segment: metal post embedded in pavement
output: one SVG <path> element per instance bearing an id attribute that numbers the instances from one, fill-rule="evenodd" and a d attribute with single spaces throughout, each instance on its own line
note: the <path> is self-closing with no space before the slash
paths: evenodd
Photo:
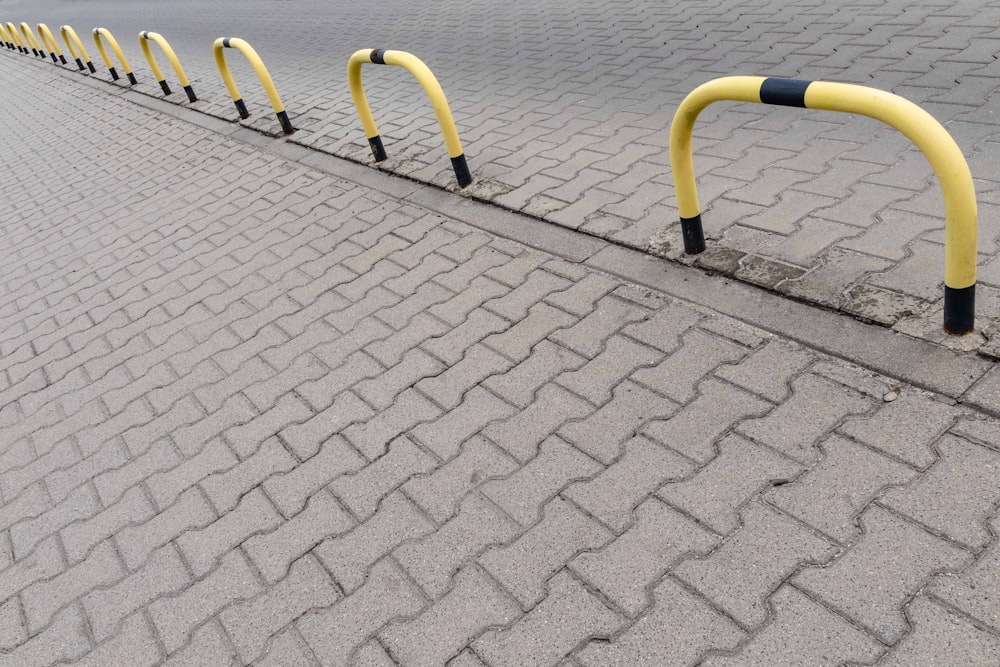
<path id="1" fill-rule="evenodd" d="M 166 56 L 174 70 L 182 87 L 187 95 L 190 102 L 198 101 L 188 78 L 175 53 L 166 40 L 158 33 L 144 31 L 139 33 L 139 42 L 145 56 L 159 84 L 165 95 L 170 95 L 171 91 L 160 68 L 157 63 L 147 42 L 152 41 L 158 45 Z"/>
<path id="2" fill-rule="evenodd" d="M 81 71 L 86 67 L 92 73 L 96 73 L 96 69 L 92 62 L 90 57 L 83 44 L 73 28 L 67 24 L 60 27 L 60 32 L 72 56 Z"/>
<path id="3" fill-rule="evenodd" d="M 54 64 L 60 62 L 64 65 L 68 63 L 56 41 L 53 34 L 45 23 L 38 23 L 36 28 L 42 42 L 47 48 Z"/>
<path id="4" fill-rule="evenodd" d="M 38 42 L 33 33 L 30 27 L 26 22 L 22 22 L 19 27 L 24 40 L 28 47 L 30 47 L 33 54 L 44 59 L 46 55 L 44 50 Z"/>
<path id="5" fill-rule="evenodd" d="M 6 29 L 3 24 L 0 24 L 0 39 L 6 47 L 10 50 L 19 50 L 19 47 L 16 46 L 13 41 L 8 34 Z"/>
<path id="6" fill-rule="evenodd" d="M 14 24 L 10 22 L 5 23 L 7 31 L 13 42 L 19 51 L 23 54 L 27 54 L 28 51 Z"/>
<path id="7" fill-rule="evenodd" d="M 436 113 L 438 120 L 459 186 L 464 188 L 473 181 L 446 97 L 437 79 L 428 67 L 417 57 L 407 52 L 377 49 L 364 49 L 355 52 L 349 60 L 347 73 L 350 90 L 376 162 L 387 159 L 383 144 L 372 114 L 361 80 L 361 65 L 369 63 L 400 66 L 410 72 L 422 86 Z"/>
<path id="8" fill-rule="evenodd" d="M 928 112 L 902 97 L 870 87 L 841 83 L 746 76 L 735 76 L 716 79 L 699 86 L 685 98 L 675 113 L 670 131 L 670 157 L 686 254 L 696 254 L 706 249 L 694 173 L 691 140 L 694 124 L 700 112 L 711 103 L 724 100 L 761 103 L 844 112 L 873 117 L 899 130 L 922 151 L 933 169 L 942 189 L 945 206 L 945 266 L 944 329 L 948 334 L 963 335 L 974 329 L 977 244 L 977 204 L 971 173 L 963 154 L 951 136 Z"/>
<path id="9" fill-rule="evenodd" d="M 131 85 L 135 85 L 137 81 L 124 54 L 116 40 L 111 33 L 106 28 L 93 28 L 93 37 L 100 53 L 111 75 L 113 80 L 118 80 L 119 76 L 115 68 L 114 63 L 110 58 L 102 42 L 102 37 L 108 42 L 118 58 L 121 64 L 123 71 L 126 75 Z"/>
<path id="10" fill-rule="evenodd" d="M 271 77 L 262 61 L 254 49 L 244 40 L 237 38 L 218 38 L 212 46 L 217 67 L 224 82 L 242 119 L 248 118 L 250 114 L 232 77 L 224 55 L 224 48 L 234 48 L 241 52 L 254 69 L 271 103 L 273 109 L 285 134 L 290 134 L 294 131 Z"/>

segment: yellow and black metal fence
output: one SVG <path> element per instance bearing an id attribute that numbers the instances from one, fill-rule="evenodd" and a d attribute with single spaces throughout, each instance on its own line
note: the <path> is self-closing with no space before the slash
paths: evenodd
<path id="1" fill-rule="evenodd" d="M 700 112 L 711 103 L 724 100 L 761 103 L 844 112 L 871 117 L 898 129 L 922 151 L 936 174 L 944 196 L 946 229 L 944 327 L 948 333 L 961 335 L 974 329 L 977 244 L 977 203 L 971 173 L 960 149 L 950 135 L 931 115 L 915 104 L 894 94 L 863 86 L 841 83 L 746 76 L 717 78 L 700 86 L 687 96 L 676 111 L 670 130 L 670 157 L 676 191 L 685 252 L 696 255 L 706 248 L 695 182 L 691 142 L 693 127 Z"/>

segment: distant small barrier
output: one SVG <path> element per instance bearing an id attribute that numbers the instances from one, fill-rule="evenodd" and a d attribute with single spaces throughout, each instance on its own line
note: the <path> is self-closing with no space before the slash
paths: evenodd
<path id="1" fill-rule="evenodd" d="M 224 48 L 234 48 L 241 52 L 251 65 L 256 73 L 269 99 L 273 109 L 285 134 L 291 134 L 294 130 L 288 117 L 276 88 L 268 71 L 257 53 L 246 41 L 239 38 L 218 38 L 213 45 L 213 51 L 217 67 L 241 118 L 246 119 L 250 115 L 235 82 L 232 77 L 224 55 Z"/>
<path id="2" fill-rule="evenodd" d="M 718 78 L 699 86 L 685 98 L 675 113 L 670 131 L 670 155 L 685 250 L 689 254 L 698 254 L 706 248 L 695 181 L 691 142 L 693 127 L 700 112 L 711 103 L 724 100 L 761 103 L 844 112 L 873 117 L 899 130 L 921 150 L 934 170 L 943 192 L 945 207 L 945 265 L 944 328 L 947 333 L 959 335 L 971 332 L 974 328 L 977 245 L 977 204 L 971 173 L 960 149 L 950 135 L 931 115 L 915 104 L 891 93 L 863 86 L 839 83 L 745 76 Z"/>
<path id="3" fill-rule="evenodd" d="M 107 41 L 118 58 L 123 70 L 132 86 L 138 83 L 124 54 L 116 40 L 110 32 L 104 28 L 93 28 L 93 36 L 98 49 L 114 81 L 120 78 L 115 68 L 114 62 L 110 58 L 106 49 L 102 42 L 102 38 Z"/>
<path id="4" fill-rule="evenodd" d="M 139 33 L 139 42 L 143 52 L 164 94 L 170 96 L 171 90 L 165 78 L 154 57 L 148 42 L 152 41 L 158 45 L 164 53 L 174 70 L 183 89 L 187 95 L 190 102 L 195 102 L 197 99 L 189 80 L 174 51 L 162 36 L 154 32 L 143 31 Z"/>
<path id="5" fill-rule="evenodd" d="M 20 35 L 16 26 L 11 22 L 7 22 L 6 25 L 8 33 L 11 37 L 17 48 L 22 54 L 28 54 L 28 49 Z"/>
<path id="6" fill-rule="evenodd" d="M 10 50 L 16 50 L 20 51 L 20 47 L 15 44 L 8 33 L 6 27 L 0 22 L 0 39 L 6 47 Z"/>
<path id="7" fill-rule="evenodd" d="M 82 42 L 72 27 L 68 25 L 64 25 L 60 27 L 60 32 L 67 47 L 75 61 L 81 71 L 86 67 L 92 73 L 96 73 L 96 69 L 92 62 L 90 57 Z"/>
<path id="8" fill-rule="evenodd" d="M 35 26 L 42 42 L 48 50 L 54 64 L 60 62 L 64 65 L 68 63 L 56 41 L 53 34 L 46 24 L 40 23 Z"/>
<path id="9" fill-rule="evenodd" d="M 431 102 L 436 114 L 459 186 L 464 188 L 473 181 L 445 94 L 433 73 L 419 58 L 407 52 L 376 49 L 365 49 L 354 52 L 349 61 L 347 73 L 350 90 L 376 163 L 387 159 L 382 140 L 370 108 L 361 80 L 361 65 L 369 63 L 400 66 L 407 70 L 418 80 Z"/>
<path id="10" fill-rule="evenodd" d="M 19 27 L 25 42 L 31 50 L 33 54 L 44 59 L 46 56 L 44 50 L 38 42 L 33 33 L 28 23 L 22 22 Z"/>

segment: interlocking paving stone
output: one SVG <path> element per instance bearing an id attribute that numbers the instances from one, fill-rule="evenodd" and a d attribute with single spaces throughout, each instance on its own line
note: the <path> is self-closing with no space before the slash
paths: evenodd
<path id="1" fill-rule="evenodd" d="M 929 665 L 947 663 L 984 666 L 996 663 L 1000 658 L 1000 638 L 983 631 L 960 616 L 930 601 L 922 596 L 918 596 L 907 607 L 908 617 L 914 628 L 879 664 L 887 666 L 918 665 Z"/>
<path id="2" fill-rule="evenodd" d="M 773 620 L 734 656 L 709 656 L 704 665 L 752 665 L 757 664 L 782 665 L 821 664 L 829 661 L 867 664 L 879 657 L 885 648 L 872 637 L 860 631 L 844 620 L 790 586 L 783 586 L 769 598 Z"/>
<path id="3" fill-rule="evenodd" d="M 854 547 L 824 569 L 805 569 L 791 580 L 796 586 L 818 598 L 869 630 L 885 643 L 894 643 L 905 634 L 907 627 L 902 606 L 924 583 L 931 575 L 941 571 L 958 571 L 972 560 L 969 553 L 930 534 L 874 505 L 860 516 L 863 536 Z"/>
<path id="4" fill-rule="evenodd" d="M 942 457 L 918 479 L 905 487 L 889 489 L 880 497 L 880 503 L 914 519 L 938 533 L 978 550 L 995 539 L 988 529 L 987 520 L 994 513 L 1000 498 L 1000 487 L 997 483 L 1000 453 L 960 439 L 946 436 L 935 447 Z"/>
<path id="5" fill-rule="evenodd" d="M 842 543 L 853 542 L 860 532 L 855 520 L 858 513 L 885 490 L 890 495 L 896 489 L 890 488 L 905 484 L 916 478 L 917 472 L 899 463 L 863 447 L 848 439 L 835 435 L 819 446 L 824 455 L 822 460 L 792 482 L 767 490 L 763 496 L 767 501 Z"/>
<path id="6" fill-rule="evenodd" d="M 598 590 L 633 618 L 650 606 L 649 588 L 675 564 L 689 554 L 704 554 L 716 546 L 720 540 L 693 521 L 655 499 L 650 499 L 635 509 L 635 524 L 603 549 L 582 553 L 570 562 L 569 567 L 591 586 Z"/>
<path id="7" fill-rule="evenodd" d="M 597 548 L 611 541 L 612 534 L 564 500 L 557 498 L 545 505 L 543 519 L 508 545 L 490 549 L 479 558 L 478 562 L 499 581 L 525 607 L 531 607 L 544 597 L 544 582 L 573 556 L 584 550 Z"/>
<path id="8" fill-rule="evenodd" d="M 832 543 L 813 534 L 801 525 L 760 503 L 752 503 L 741 512 L 741 527 L 727 538 L 720 547 L 702 559 L 685 561 L 673 570 L 677 576 L 698 590 L 747 627 L 760 626 L 767 618 L 765 599 L 791 574 L 804 565 L 829 561 L 838 552 Z"/>
<path id="9" fill-rule="evenodd" d="M 627 630 L 608 642 L 597 641 L 589 643 L 574 656 L 581 664 L 586 665 L 683 664 L 694 663 L 710 650 L 731 649 L 745 636 L 735 623 L 686 590 L 674 580 L 666 578 L 652 590 L 655 603 L 652 613 L 643 616 Z M 668 633 L 674 640 L 666 642 L 662 639 Z"/>
<path id="10" fill-rule="evenodd" d="M 509 630 L 486 632 L 472 646 L 487 663 L 500 664 L 554 664 L 584 639 L 600 636 L 610 636 L 624 624 L 625 619 L 606 607 L 581 584 L 567 574 L 559 573 L 548 582 L 549 591 L 545 600 L 520 619 Z M 564 621 L 568 618 L 573 618 L 572 624 Z"/>
<path id="11" fill-rule="evenodd" d="M 920 392 L 904 389 L 896 400 L 886 405 L 868 419 L 853 419 L 846 421 L 841 430 L 845 433 L 868 445 L 923 469 L 928 467 L 938 458 L 931 446 L 937 441 L 937 436 L 946 431 L 961 414 L 961 409 L 936 401 Z"/>
<path id="12" fill-rule="evenodd" d="M 720 535 L 729 534 L 739 527 L 738 510 L 750 499 L 774 483 L 790 480 L 800 471 L 799 465 L 732 433 L 718 443 L 718 457 L 685 480 L 669 481 L 657 491 L 657 497 L 695 517 Z"/>
<path id="13" fill-rule="evenodd" d="M 811 374 L 806 374 L 792 382 L 792 397 L 765 417 L 744 422 L 737 428 L 741 433 L 774 448 L 804 464 L 813 464 L 820 456 L 815 444 L 839 424 L 845 417 L 869 411 L 872 406 L 864 397 L 846 388 L 833 389 L 828 383 Z"/>
<path id="14" fill-rule="evenodd" d="M 382 560 L 372 568 L 364 585 L 352 595 L 327 608 L 307 613 L 295 623 L 311 649 L 320 661 L 327 664 L 347 664 L 352 655 L 381 628 L 394 619 L 413 616 L 426 606 L 427 600 L 421 592 L 392 560 Z"/>

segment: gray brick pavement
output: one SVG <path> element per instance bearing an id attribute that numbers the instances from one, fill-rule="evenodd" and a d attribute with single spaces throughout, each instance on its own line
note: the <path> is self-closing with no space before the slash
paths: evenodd
<path id="1" fill-rule="evenodd" d="M 482 231 L 359 183 L 314 170 L 68 79 L 42 87 L 3 54 L 0 73 L 16 101 L 0 119 L 6 142 L 0 189 L 13 205 L 0 226 L 4 272 L 0 285 L 3 411 L 0 420 L 0 663 L 49 665 L 81 658 L 91 664 L 500 664 L 654 665 L 840 662 L 896 664 L 995 664 L 1000 640 L 995 572 L 1000 534 L 996 469 L 1000 436 L 989 376 L 963 400 L 976 375 L 948 396 L 928 391 L 663 293 Z M 811 56 L 832 44 L 878 49 L 866 27 L 841 15 L 828 43 L 787 40 L 786 56 Z M 609 156 L 593 166 L 614 175 L 613 137 L 653 138 L 597 120 L 572 126 L 595 139 L 581 149 Z M 578 56 L 570 33 L 556 42 L 579 63 L 566 80 L 602 64 Z M 764 116 L 750 114 L 754 132 L 786 151 Z M 917 14 L 900 12 L 898 25 L 928 43 Z M 770 58 L 746 31 L 728 31 L 753 53 Z M 78 166 L 53 179 L 46 155 Z M 694 12 L 677 25 L 699 40 L 697 22 Z"/>

